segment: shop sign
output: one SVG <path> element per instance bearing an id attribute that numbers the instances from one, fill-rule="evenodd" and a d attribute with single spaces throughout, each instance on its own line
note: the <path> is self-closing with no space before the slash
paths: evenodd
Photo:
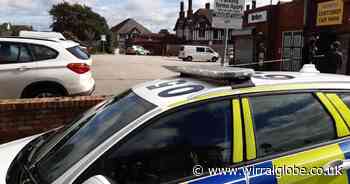
<path id="1" fill-rule="evenodd" d="M 344 4 L 343 0 L 331 0 L 333 1 L 321 2 L 323 3 L 318 3 L 317 22 L 317 26 L 322 26 L 335 25 L 342 24 L 343 18 L 343 12 Z"/>
<path id="2" fill-rule="evenodd" d="M 262 12 L 257 12 L 249 14 L 248 17 L 248 22 L 249 24 L 254 23 L 266 22 L 267 20 L 267 11 L 260 11 Z"/>
<path id="3" fill-rule="evenodd" d="M 214 5 L 213 21 L 213 25 L 212 26 L 216 28 L 227 29 L 241 29 L 242 27 L 244 8 L 245 4 L 245 0 L 215 0 Z"/>

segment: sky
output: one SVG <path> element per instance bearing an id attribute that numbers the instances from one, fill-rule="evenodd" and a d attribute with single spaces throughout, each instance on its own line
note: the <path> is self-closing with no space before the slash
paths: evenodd
<path id="1" fill-rule="evenodd" d="M 91 7 L 96 12 L 105 17 L 110 27 L 115 25 L 128 18 L 133 18 L 140 23 L 154 32 L 157 32 L 161 29 L 166 29 L 172 31 L 179 13 L 179 5 L 181 0 L 65 0 L 66 2 L 83 4 Z M 31 25 L 37 30 L 46 31 L 50 30 L 50 25 L 52 22 L 52 18 L 48 13 L 48 11 L 53 5 L 65 1 L 63 0 L 0 0 L 0 5 L 1 9 L 0 14 L 0 24 L 7 22 L 12 24 Z M 206 2 L 210 2 L 212 7 L 214 0 L 193 0 L 193 4 L 194 10 L 204 7 Z M 259 7 L 270 3 L 270 0 L 256 0 Z M 184 0 L 186 10 L 188 0 Z M 273 3 L 277 3 L 278 0 L 273 0 Z M 249 4 L 252 0 L 246 0 Z"/>

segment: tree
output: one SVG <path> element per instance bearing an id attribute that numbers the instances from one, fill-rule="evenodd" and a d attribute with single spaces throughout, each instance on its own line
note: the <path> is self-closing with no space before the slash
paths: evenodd
<path id="1" fill-rule="evenodd" d="M 81 4 L 70 4 L 67 2 L 63 2 L 65 3 L 60 3 L 53 6 L 49 12 L 53 19 L 53 23 L 51 26 L 54 31 L 63 33 L 64 32 L 69 32 L 76 36 L 80 41 L 87 42 L 91 44 L 95 41 L 99 40 L 102 34 L 109 35 L 111 34 L 105 18 L 94 12 L 92 10 L 90 7 L 79 5 Z"/>

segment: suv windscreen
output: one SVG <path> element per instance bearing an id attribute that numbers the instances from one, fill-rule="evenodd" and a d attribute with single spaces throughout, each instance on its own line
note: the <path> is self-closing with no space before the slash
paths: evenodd
<path id="1" fill-rule="evenodd" d="M 67 50 L 76 57 L 83 60 L 88 60 L 90 57 L 89 53 L 88 53 L 83 49 L 79 46 L 75 46 L 75 47 L 68 48 Z"/>
<path id="2" fill-rule="evenodd" d="M 125 92 L 127 93 L 122 94 L 96 110 L 91 111 L 87 113 L 73 124 L 58 133 L 39 149 L 38 153 L 34 157 L 34 161 L 39 160 L 36 165 L 39 178 L 46 183 L 51 183 L 60 176 L 68 169 L 91 151 L 120 130 L 141 116 L 155 108 L 155 106 L 141 98 L 131 91 Z M 51 147 L 46 145 L 55 145 L 52 149 Z M 45 150 L 45 148 L 50 148 L 49 150 Z M 44 156 L 40 154 L 44 152 Z"/>

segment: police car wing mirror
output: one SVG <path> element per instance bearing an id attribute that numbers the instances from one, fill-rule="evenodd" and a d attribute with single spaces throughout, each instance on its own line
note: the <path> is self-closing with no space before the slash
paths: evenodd
<path id="1" fill-rule="evenodd" d="M 94 176 L 85 181 L 83 184 L 118 184 L 108 179 L 104 176 L 100 175 L 95 175 L 97 176 Z"/>

